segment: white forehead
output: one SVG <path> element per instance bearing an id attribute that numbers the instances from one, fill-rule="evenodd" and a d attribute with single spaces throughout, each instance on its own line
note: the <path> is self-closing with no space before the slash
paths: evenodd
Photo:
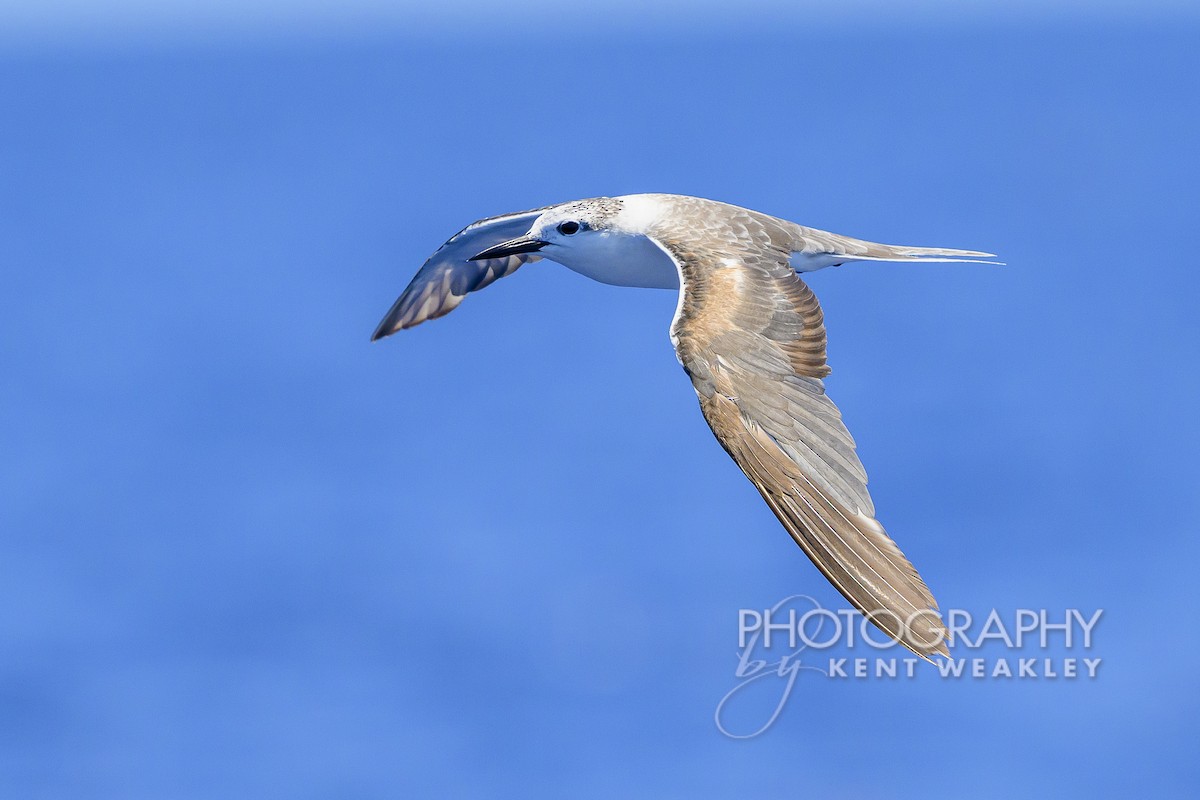
<path id="1" fill-rule="evenodd" d="M 655 195 L 628 195 L 614 198 L 605 197 L 569 202 L 550 209 L 543 213 L 534 227 L 543 230 L 566 220 L 586 222 L 595 229 L 607 229 L 633 233 L 646 233 L 662 215 L 662 203 Z"/>

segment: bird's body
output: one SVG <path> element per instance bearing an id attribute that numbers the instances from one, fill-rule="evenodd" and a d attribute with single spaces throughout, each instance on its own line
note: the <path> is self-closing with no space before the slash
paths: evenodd
<path id="1" fill-rule="evenodd" d="M 648 288 L 682 288 L 669 334 L 715 436 L 754 485 L 794 539 L 838 590 L 876 625 L 919 655 L 946 654 L 946 631 L 936 613 L 936 603 L 918 574 L 877 522 L 855 445 L 824 389 L 826 341 L 822 310 L 799 273 L 853 261 L 976 261 L 991 254 L 971 251 L 882 245 L 809 228 L 748 209 L 694 197 L 650 194 L 584 200 L 483 220 L 463 229 L 428 260 L 374 333 L 376 339 L 449 312 L 468 294 L 542 256 L 603 283 Z"/>

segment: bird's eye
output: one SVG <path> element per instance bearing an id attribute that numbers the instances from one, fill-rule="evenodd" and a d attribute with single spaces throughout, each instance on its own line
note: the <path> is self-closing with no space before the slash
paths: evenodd
<path id="1" fill-rule="evenodd" d="M 573 235 L 579 231 L 581 226 L 578 222 L 569 220 L 560 223 L 557 227 L 557 229 L 561 234 L 569 236 Z"/>

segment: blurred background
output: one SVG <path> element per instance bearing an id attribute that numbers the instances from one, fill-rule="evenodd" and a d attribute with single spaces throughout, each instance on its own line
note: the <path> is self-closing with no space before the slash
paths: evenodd
<path id="1" fill-rule="evenodd" d="M 745 3 L 477 4 L 80 1 L 0 4 L 0 797 L 33 798 L 516 796 L 614 797 L 1196 796 L 1200 644 L 1182 622 L 1197 617 L 1197 346 L 1200 15 L 1194 3 Z M 912 681 L 801 679 L 779 721 L 759 738 L 733 742 L 715 728 L 715 704 L 735 685 L 737 613 L 805 592 L 830 609 L 847 605 L 799 551 L 709 433 L 667 338 L 673 293 L 606 287 L 543 261 L 469 299 L 453 315 L 373 345 L 369 333 L 424 259 L 460 226 L 480 217 L 582 197 L 642 191 L 700 194 L 869 240 L 996 251 L 1009 266 L 865 264 L 811 275 L 830 329 L 831 392 L 859 443 L 880 517 L 948 609 L 1104 609 L 1091 656 L 1104 658 L 1097 680 L 942 680 L 927 666 Z"/>

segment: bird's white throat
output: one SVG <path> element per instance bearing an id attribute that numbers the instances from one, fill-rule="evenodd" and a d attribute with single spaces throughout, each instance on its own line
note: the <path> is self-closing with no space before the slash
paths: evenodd
<path id="1" fill-rule="evenodd" d="M 581 237 L 567 245 L 553 245 L 545 248 L 539 254 L 585 276 L 605 284 L 629 287 L 679 289 L 678 270 L 670 256 L 645 234 L 614 231 L 604 231 Z"/>

